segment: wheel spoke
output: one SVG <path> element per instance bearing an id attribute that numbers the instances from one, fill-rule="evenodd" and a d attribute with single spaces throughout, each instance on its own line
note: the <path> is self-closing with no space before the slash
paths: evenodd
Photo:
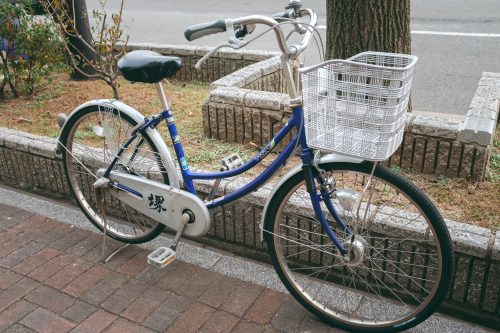
<path id="1" fill-rule="evenodd" d="M 65 146 L 68 150 L 63 161 L 65 164 L 71 188 L 84 211 L 92 222 L 103 229 L 103 221 L 97 208 L 93 183 L 98 169 L 107 167 L 123 144 L 129 139 L 132 129 L 136 124 L 126 116 L 112 107 L 105 106 L 83 111 L 65 136 Z M 105 210 L 109 223 L 107 232 L 111 236 L 119 240 L 126 242 L 146 241 L 155 236 L 163 227 L 160 223 L 152 220 L 135 209 L 122 202 L 108 193 L 105 197 Z M 139 134 L 121 156 L 113 171 L 129 173 L 168 183 L 168 178 L 165 172 L 161 157 L 151 141 L 147 135 L 139 136 Z M 139 140 L 143 140 L 139 145 Z"/>
<path id="2" fill-rule="evenodd" d="M 341 255 L 316 218 L 303 180 L 290 180 L 282 185 L 286 190 L 279 190 L 269 203 L 268 210 L 277 212 L 268 214 L 265 219 L 266 241 L 273 254 L 273 262 L 288 289 L 319 316 L 358 329 L 379 327 L 381 332 L 395 324 L 408 322 L 427 307 L 436 305 L 439 301 L 437 289 L 447 287 L 442 277 L 444 261 L 452 259 L 452 251 L 443 252 L 444 245 L 437 243 L 447 239 L 437 237 L 436 228 L 445 229 L 444 222 L 420 191 L 408 188 L 410 184 L 384 170 L 381 177 L 377 170 L 369 184 L 371 169 L 367 166 L 351 165 L 352 170 L 337 170 L 332 163 L 327 175 L 334 180 L 334 191 L 346 190 L 343 197 L 333 196 L 330 200 L 340 217 L 354 234 L 348 235 L 337 224 L 322 201 L 321 208 L 331 228 L 337 235 L 339 241 L 347 251 L 347 255 Z M 355 207 L 349 204 L 349 200 L 355 200 Z M 364 193 L 360 200 L 355 193 Z M 439 292 L 439 299 L 445 293 Z"/>

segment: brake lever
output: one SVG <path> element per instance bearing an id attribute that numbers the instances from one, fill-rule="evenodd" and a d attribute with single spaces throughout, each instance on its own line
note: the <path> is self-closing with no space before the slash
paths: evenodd
<path id="1" fill-rule="evenodd" d="M 194 66 L 196 70 L 199 70 L 201 66 L 204 62 L 221 48 L 225 47 L 229 47 L 234 49 L 236 50 L 246 45 L 247 44 L 246 40 L 243 44 L 237 45 L 228 42 L 224 42 L 220 44 L 215 47 L 201 58 Z"/>
<path id="2" fill-rule="evenodd" d="M 236 36 L 235 29 L 233 24 L 233 20 L 229 19 L 225 20 L 226 26 L 226 31 L 227 35 L 228 43 L 231 44 L 238 46 L 238 48 L 240 48 L 246 45 L 247 43 L 245 40 L 241 39 Z M 244 25 L 243 27 L 240 28 L 244 28 Z"/>

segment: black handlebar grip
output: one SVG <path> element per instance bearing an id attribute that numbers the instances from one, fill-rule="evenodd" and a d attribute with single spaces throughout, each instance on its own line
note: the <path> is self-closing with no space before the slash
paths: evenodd
<path id="1" fill-rule="evenodd" d="M 199 38 L 207 35 L 214 34 L 226 31 L 226 27 L 225 20 L 218 20 L 212 22 L 197 24 L 189 27 L 185 30 L 184 35 L 188 41 L 192 41 Z"/>

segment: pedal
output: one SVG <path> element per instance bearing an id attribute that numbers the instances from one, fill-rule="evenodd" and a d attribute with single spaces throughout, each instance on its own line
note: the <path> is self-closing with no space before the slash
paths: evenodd
<path id="1" fill-rule="evenodd" d="M 164 247 L 160 247 L 148 255 L 147 260 L 148 264 L 159 268 L 163 268 L 173 262 L 176 256 L 176 251 L 175 251 L 170 248 Z"/>
<path id="2" fill-rule="evenodd" d="M 234 169 L 244 164 L 244 163 L 243 159 L 236 153 L 234 153 L 224 158 L 220 161 L 221 167 L 221 171 L 225 171 Z"/>
<path id="3" fill-rule="evenodd" d="M 226 171 L 230 170 L 235 169 L 243 165 L 244 163 L 243 159 L 236 153 L 234 153 L 220 160 L 220 171 Z M 207 201 L 213 200 L 212 199 L 217 191 L 221 181 L 220 177 L 219 179 L 216 179 L 209 194 L 207 198 Z"/>

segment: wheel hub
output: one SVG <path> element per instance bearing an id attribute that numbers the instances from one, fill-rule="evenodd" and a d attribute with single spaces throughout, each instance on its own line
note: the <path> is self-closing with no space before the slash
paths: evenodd
<path id="1" fill-rule="evenodd" d="M 368 243 L 360 236 L 355 236 L 354 240 L 349 239 L 342 244 L 345 249 L 347 250 L 347 254 L 343 256 L 344 260 L 344 264 L 351 266 L 357 266 L 361 265 L 363 261 L 368 254 Z"/>

